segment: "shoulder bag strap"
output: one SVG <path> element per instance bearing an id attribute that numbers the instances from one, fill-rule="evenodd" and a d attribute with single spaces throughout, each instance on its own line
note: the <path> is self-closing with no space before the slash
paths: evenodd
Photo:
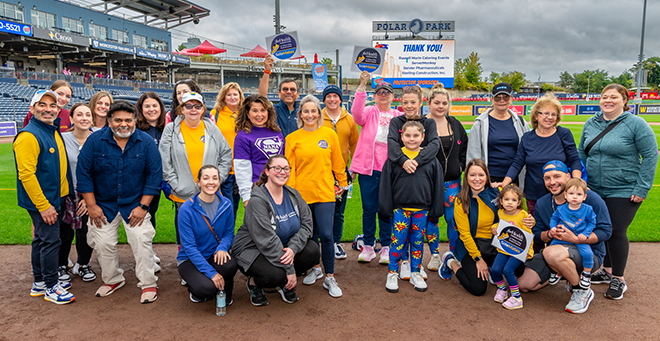
<path id="1" fill-rule="evenodd" d="M 215 233 L 213 229 L 208 221 L 205 216 L 200 213 L 201 217 L 202 216 L 210 230 L 214 236 L 217 242 L 220 243 L 220 240 Z M 193 202 L 192 198 L 188 199 L 192 202 Z"/>
<path id="2" fill-rule="evenodd" d="M 597 135 L 585 148 L 585 153 L 588 158 L 589 152 L 595 144 L 597 142 L 601 139 L 609 132 L 620 123 L 623 121 L 621 120 L 608 125 L 599 135 Z"/>

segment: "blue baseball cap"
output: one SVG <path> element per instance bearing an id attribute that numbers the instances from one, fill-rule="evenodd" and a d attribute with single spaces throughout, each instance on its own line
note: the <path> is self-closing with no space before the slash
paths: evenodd
<path id="1" fill-rule="evenodd" d="M 558 160 L 554 160 L 546 163 L 543 167 L 543 174 L 544 174 L 549 171 L 560 171 L 568 174 L 569 172 L 568 167 L 562 162 Z"/>

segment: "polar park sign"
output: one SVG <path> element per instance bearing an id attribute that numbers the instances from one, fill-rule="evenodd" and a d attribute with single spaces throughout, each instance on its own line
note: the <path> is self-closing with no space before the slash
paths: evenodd
<path id="1" fill-rule="evenodd" d="M 385 49 L 386 53 L 383 63 L 382 78 L 375 77 L 375 83 L 380 80 L 390 82 L 394 88 L 416 85 L 426 88 L 432 87 L 435 83 L 440 82 L 447 88 L 454 88 L 454 62 L 455 40 L 388 40 L 386 41 L 374 41 L 373 46 Z"/>

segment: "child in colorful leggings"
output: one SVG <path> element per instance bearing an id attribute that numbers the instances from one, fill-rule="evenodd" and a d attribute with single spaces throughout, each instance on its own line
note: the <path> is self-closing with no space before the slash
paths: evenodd
<path id="1" fill-rule="evenodd" d="M 380 185 L 380 200 L 379 214 L 392 219 L 393 228 L 390 252 L 389 272 L 387 278 L 386 288 L 388 292 L 398 292 L 398 275 L 399 261 L 403 252 L 407 252 L 407 248 L 403 247 L 409 239 L 412 252 L 410 282 L 417 291 L 427 291 L 427 286 L 420 272 L 421 261 L 423 254 L 423 238 L 428 219 L 437 219 L 443 215 L 444 182 L 442 169 L 437 159 L 419 166 L 414 173 L 409 174 L 400 166 L 393 163 L 389 160 L 384 164 Z M 414 159 L 421 149 L 420 145 L 424 137 L 424 128 L 422 124 L 416 121 L 408 121 L 402 127 L 401 138 L 404 144 L 402 150 L 409 158 Z"/>
<path id="2" fill-rule="evenodd" d="M 492 265 L 492 277 L 498 288 L 495 296 L 494 301 L 502 304 L 505 309 L 518 309 L 523 308 L 523 302 L 520 293 L 517 280 L 514 272 L 523 262 L 516 258 L 506 254 L 498 248 L 498 252 Z M 522 210 L 523 203 L 522 199 L 523 195 L 522 191 L 513 183 L 504 187 L 501 191 L 498 200 L 499 211 L 498 212 L 499 219 L 506 221 L 522 229 L 527 232 L 532 233 L 532 231 L 522 223 L 523 218 L 528 217 L 528 213 Z M 505 277 L 512 295 L 507 300 L 507 288 L 504 281 Z M 497 230 L 498 224 L 494 224 L 492 228 L 492 233 L 497 236 Z M 533 255 L 533 247 L 530 246 L 529 252 L 527 256 L 530 259 Z"/>

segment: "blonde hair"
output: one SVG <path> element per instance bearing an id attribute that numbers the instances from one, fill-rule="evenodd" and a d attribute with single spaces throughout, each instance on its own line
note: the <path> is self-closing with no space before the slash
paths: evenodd
<path id="1" fill-rule="evenodd" d="M 217 112 L 221 111 L 226 105 L 225 99 L 227 94 L 229 90 L 234 89 L 238 92 L 240 100 L 238 104 L 239 108 L 244 99 L 244 95 L 241 88 L 239 84 L 235 82 L 231 82 L 224 85 L 221 89 L 216 98 L 216 102 L 213 109 Z"/>
<path id="2" fill-rule="evenodd" d="M 549 106 L 553 106 L 557 113 L 557 119 L 554 126 L 557 126 L 561 120 L 562 114 L 562 105 L 551 92 L 538 99 L 534 105 L 531 110 L 531 116 L 530 120 L 532 128 L 535 129 L 538 127 L 538 112 L 544 107 Z"/>
<path id="3" fill-rule="evenodd" d="M 577 188 L 582 189 L 585 194 L 587 190 L 587 185 L 585 181 L 583 179 L 579 178 L 571 178 L 566 182 L 565 187 L 565 191 L 567 191 L 571 188 Z"/>
<path id="4" fill-rule="evenodd" d="M 436 82 L 438 83 L 435 83 L 430 92 L 427 98 L 427 101 L 429 105 L 436 95 L 444 95 L 447 97 L 448 105 L 447 115 L 448 117 L 451 107 L 452 103 L 451 96 L 448 90 L 444 88 L 444 84 L 440 82 Z"/>

